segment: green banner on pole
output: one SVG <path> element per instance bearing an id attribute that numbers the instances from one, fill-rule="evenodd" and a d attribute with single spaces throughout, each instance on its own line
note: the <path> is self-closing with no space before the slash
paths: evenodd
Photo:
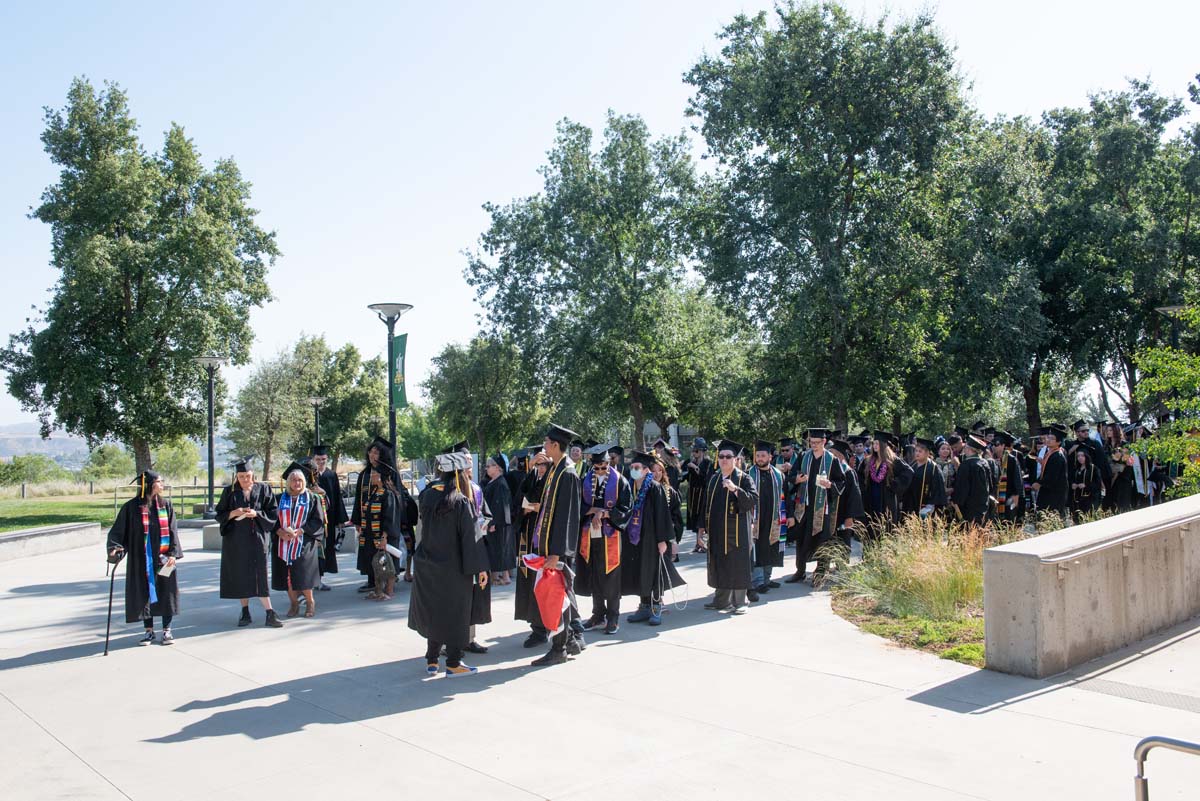
<path id="1" fill-rule="evenodd" d="M 407 406 L 405 383 L 405 367 L 407 334 L 395 335 L 393 342 L 394 363 L 393 367 L 394 373 L 394 383 L 393 404 L 398 410 Z"/>

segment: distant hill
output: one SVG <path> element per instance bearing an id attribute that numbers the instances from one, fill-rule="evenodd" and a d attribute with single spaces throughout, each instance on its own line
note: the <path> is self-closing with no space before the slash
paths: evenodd
<path id="1" fill-rule="evenodd" d="M 49 456 L 64 466 L 75 468 L 82 466 L 88 455 L 88 448 L 85 439 L 72 436 L 60 431 L 52 433 L 50 439 L 41 439 L 38 423 L 28 422 L 0 426 L 0 458 L 7 459 L 17 455 L 42 454 Z"/>

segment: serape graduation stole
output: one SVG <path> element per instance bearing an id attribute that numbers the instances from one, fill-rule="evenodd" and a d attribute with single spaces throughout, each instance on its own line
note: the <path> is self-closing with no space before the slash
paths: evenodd
<path id="1" fill-rule="evenodd" d="M 148 591 L 150 603 L 157 603 L 155 559 L 152 559 L 152 554 L 163 555 L 170 552 L 170 534 L 169 515 L 165 505 L 160 505 L 155 502 L 159 527 L 157 550 L 155 550 L 154 541 L 151 535 L 148 503 L 140 504 L 141 513 L 144 536 L 144 549 L 146 564 Z"/>
<path id="2" fill-rule="evenodd" d="M 608 519 L 604 519 L 601 524 L 605 551 L 605 574 L 610 573 L 620 566 L 621 538 L 617 529 L 612 526 Z M 610 468 L 603 492 L 604 508 L 610 511 L 614 508 L 619 485 L 618 473 Z M 591 519 L 581 525 L 579 552 L 582 559 L 590 564 L 591 558 L 590 544 L 591 538 L 590 533 Z M 591 508 L 596 494 L 596 479 L 592 477 L 584 480 L 583 502 L 586 507 Z M 632 518 L 628 530 L 632 538 L 634 534 Z M 637 517 L 639 537 L 640 537 L 640 517 Z M 630 539 L 633 544 L 637 544 L 637 540 Z M 643 488 L 643 497 L 645 490 L 645 482 Z M 635 515 L 641 515 L 639 510 Z"/>
<path id="3" fill-rule="evenodd" d="M 783 486 L 783 475 L 778 469 L 770 465 L 768 469 L 772 484 L 772 496 L 778 500 L 778 515 L 772 520 L 768 540 L 771 545 L 778 544 L 781 538 L 781 533 L 786 529 L 786 499 Z M 756 464 L 750 467 L 750 472 L 760 493 L 760 498 L 763 493 L 759 482 L 762 472 Z M 758 524 L 759 505 L 751 511 L 752 528 L 757 536 Z"/>
<path id="4" fill-rule="evenodd" d="M 1008 496 L 1008 486 L 1007 466 L 1010 455 L 1006 452 L 1000 464 L 1000 474 L 996 492 L 997 505 L 1002 515 L 1006 510 L 1005 506 Z"/>
<path id="5" fill-rule="evenodd" d="M 278 508 L 279 519 L 281 527 L 291 529 L 300 529 L 305 523 L 311 507 L 310 494 L 307 490 L 294 498 L 287 491 L 281 496 Z M 299 557 L 303 547 L 303 536 L 290 540 L 279 538 L 278 555 L 285 564 L 290 565 Z"/>
<path id="6" fill-rule="evenodd" d="M 364 523 L 360 530 L 358 545 L 364 548 L 369 535 L 377 535 L 381 528 L 379 524 L 382 514 L 382 506 L 383 490 L 376 492 L 370 492 L 362 504 Z"/>

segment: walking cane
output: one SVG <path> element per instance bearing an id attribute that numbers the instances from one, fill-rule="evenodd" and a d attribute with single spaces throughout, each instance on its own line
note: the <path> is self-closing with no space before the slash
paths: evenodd
<path id="1" fill-rule="evenodd" d="M 103 656 L 107 656 L 108 654 L 111 629 L 111 619 L 116 571 L 119 564 L 124 555 L 124 549 L 117 549 L 116 553 L 108 557 L 108 562 L 111 566 L 110 583 L 110 590 L 108 604 L 108 610 L 106 630 L 105 646 Z"/>

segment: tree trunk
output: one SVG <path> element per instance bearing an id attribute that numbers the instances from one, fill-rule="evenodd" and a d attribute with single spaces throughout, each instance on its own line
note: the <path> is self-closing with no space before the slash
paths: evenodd
<path id="1" fill-rule="evenodd" d="M 840 399 L 837 403 L 837 407 L 835 415 L 835 426 L 849 436 L 848 423 L 848 411 L 846 402 Z"/>
<path id="2" fill-rule="evenodd" d="M 268 439 L 264 446 L 263 465 L 263 473 L 262 477 L 263 481 L 269 481 L 269 476 L 271 465 L 273 440 Z"/>
<path id="3" fill-rule="evenodd" d="M 645 415 L 639 383 L 633 383 L 627 387 L 629 394 L 629 410 L 634 423 L 633 444 L 635 449 L 645 451 L 644 437 Z"/>
<path id="4" fill-rule="evenodd" d="M 898 411 L 893 413 L 891 424 L 892 428 L 892 433 L 899 438 L 903 438 L 902 425 L 902 419 L 901 415 Z"/>
<path id="5" fill-rule="evenodd" d="M 149 444 L 144 438 L 136 437 L 130 442 L 135 460 L 135 470 L 139 474 L 152 468 L 152 456 Z"/>
<path id="6" fill-rule="evenodd" d="M 1138 379 L 1136 366 L 1131 359 L 1125 357 L 1122 353 L 1122 376 L 1126 384 L 1130 422 L 1141 422 L 1143 411 L 1137 396 L 1137 389 Z"/>
<path id="7" fill-rule="evenodd" d="M 1032 437 L 1037 436 L 1042 426 L 1040 411 L 1040 381 L 1042 373 L 1042 365 L 1040 356 L 1035 359 L 1034 366 L 1022 387 L 1022 390 L 1026 408 L 1026 419 L 1029 430 L 1028 435 Z"/>

